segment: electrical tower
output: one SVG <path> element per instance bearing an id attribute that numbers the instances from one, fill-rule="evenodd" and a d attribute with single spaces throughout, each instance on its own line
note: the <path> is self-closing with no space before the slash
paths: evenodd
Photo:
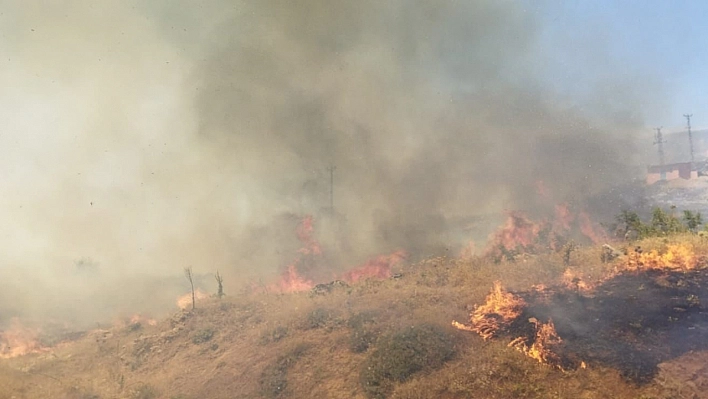
<path id="1" fill-rule="evenodd" d="M 336 166 L 331 166 L 326 169 L 329 171 L 330 175 L 330 211 L 333 215 L 334 213 L 334 171 L 336 170 Z"/>
<path id="2" fill-rule="evenodd" d="M 691 124 L 691 120 L 692 114 L 685 114 L 683 115 L 687 120 L 687 128 L 689 140 L 690 148 L 690 154 L 692 164 L 695 161 L 694 156 L 694 148 L 692 138 Z"/>
<path id="3" fill-rule="evenodd" d="M 662 171 L 665 164 L 665 157 L 663 145 L 666 141 L 663 138 L 663 136 L 661 132 L 662 127 L 657 127 L 659 128 L 655 128 L 656 132 L 654 143 L 654 145 L 658 145 L 658 152 L 659 156 L 660 164 Z"/>

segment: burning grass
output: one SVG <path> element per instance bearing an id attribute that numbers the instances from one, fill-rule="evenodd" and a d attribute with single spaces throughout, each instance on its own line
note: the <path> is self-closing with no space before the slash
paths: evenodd
<path id="1" fill-rule="evenodd" d="M 536 319 L 532 318 L 528 321 L 533 324 L 535 332 L 532 342 L 529 344 L 527 337 L 519 337 L 511 341 L 508 346 L 516 348 L 528 356 L 544 364 L 550 364 L 561 368 L 561 359 L 557 352 L 560 344 L 562 344 L 562 339 L 559 337 L 552 319 L 545 323 L 540 322 Z"/>
<path id="2" fill-rule="evenodd" d="M 521 212 L 516 211 L 508 213 L 505 223 L 496 230 L 489 238 L 485 255 L 497 262 L 504 261 L 513 261 L 525 254 L 536 254 L 551 251 L 559 251 L 575 240 L 590 244 L 599 244 L 608 240 L 608 234 L 602 226 L 591 219 L 586 212 L 573 210 L 567 203 L 556 204 L 553 218 L 548 218 L 536 220 Z"/>
<path id="3" fill-rule="evenodd" d="M 563 369 L 602 365 L 616 368 L 630 381 L 647 384 L 656 375 L 659 364 L 670 360 L 688 352 L 708 349 L 708 315 L 700 300 L 708 296 L 708 271 L 689 245 L 668 244 L 662 249 L 640 252 L 619 261 L 614 271 L 595 285 L 588 285 L 578 278 L 573 278 L 570 285 L 567 281 L 570 271 L 565 271 L 566 283 L 513 293 L 504 291 L 497 282 L 485 303 L 472 312 L 469 326 L 452 321 L 457 328 L 476 332 L 484 339 L 504 336 L 511 340 L 509 345 L 542 363 Z"/>
<path id="4" fill-rule="evenodd" d="M 703 316 L 708 280 L 701 255 L 708 253 L 708 241 L 688 235 L 639 242 L 629 248 L 616 247 L 625 254 L 608 264 L 600 261 L 601 248 L 581 247 L 572 253 L 570 265 L 565 264 L 562 253 L 550 251 L 528 258 L 527 262 L 497 262 L 480 256 L 462 259 L 440 257 L 406 266 L 401 276 L 360 280 L 325 294 L 259 292 L 248 295 L 203 300 L 194 312 L 181 312 L 171 321 L 131 331 L 119 326 L 97 338 L 95 333 L 66 347 L 53 349 L 56 356 L 32 356 L 4 359 L 2 364 L 43 374 L 0 372 L 0 389 L 27 398 L 63 397 L 64 381 L 96 381 L 79 388 L 107 397 L 125 397 L 139 384 L 150 384 L 164 397 L 193 397 L 226 398 L 235 391 L 246 397 L 374 397 L 409 398 L 472 397 L 499 398 L 573 397 L 658 398 L 652 377 L 689 355 L 708 353 L 708 322 Z M 443 325 L 459 319 L 459 326 L 475 334 L 458 333 L 438 327 L 444 334 L 421 332 L 410 334 L 411 326 Z M 631 267 L 629 260 L 635 245 L 640 247 L 647 258 Z M 664 269 L 648 259 L 672 260 Z M 430 356 L 426 361 L 408 360 L 408 356 Z M 379 374 L 363 371 L 370 366 L 379 369 Z M 11 378 L 25 382 L 20 388 Z M 482 304 L 472 309 L 466 307 L 472 303 Z"/>
<path id="5" fill-rule="evenodd" d="M 176 302 L 177 306 L 181 309 L 189 309 L 192 305 L 192 292 L 183 295 L 178 298 Z M 209 298 L 210 295 L 199 289 L 194 290 L 194 297 L 195 301 L 202 301 Z"/>
<path id="6" fill-rule="evenodd" d="M 40 338 L 40 333 L 38 329 L 29 328 L 21 323 L 19 319 L 16 318 L 11 321 L 10 327 L 0 332 L 0 358 L 9 358 L 26 355 L 32 353 L 40 353 L 49 351 L 50 349 L 42 344 Z"/>
<path id="7" fill-rule="evenodd" d="M 267 291 L 272 291 L 284 293 L 290 293 L 307 291 L 329 281 L 322 276 L 327 276 L 335 281 L 343 281 L 347 283 L 353 283 L 371 278 L 376 279 L 384 279 L 392 276 L 394 267 L 404 261 L 407 257 L 407 253 L 402 250 L 397 250 L 390 253 L 375 256 L 360 265 L 351 268 L 347 271 L 338 275 L 329 271 L 320 270 L 324 261 L 324 251 L 315 237 L 315 222 L 313 216 L 305 216 L 296 227 L 296 235 L 301 244 L 301 248 L 297 250 L 297 254 L 294 260 L 285 267 L 276 283 L 269 285 Z"/>
<path id="8" fill-rule="evenodd" d="M 455 321 L 451 322 L 453 326 L 459 329 L 478 333 L 482 338 L 486 340 L 504 332 L 522 313 L 526 305 L 525 301 L 517 296 L 506 291 L 502 287 L 500 282 L 496 280 L 492 291 L 486 299 L 486 301 L 483 305 L 476 308 L 471 314 L 469 326 Z"/>

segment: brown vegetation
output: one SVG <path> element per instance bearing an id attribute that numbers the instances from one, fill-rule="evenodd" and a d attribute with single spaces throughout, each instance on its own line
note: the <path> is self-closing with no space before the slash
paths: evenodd
<path id="1" fill-rule="evenodd" d="M 572 274 L 574 287 L 605 279 L 631 258 L 623 255 L 610 264 L 601 262 L 601 247 L 575 248 L 569 260 L 562 251 L 536 255 L 514 262 L 495 262 L 473 257 L 466 260 L 435 258 L 412 265 L 399 265 L 399 278 L 369 279 L 318 296 L 307 293 L 260 293 L 244 296 L 204 299 L 201 306 L 189 312 L 182 311 L 154 326 L 144 323 L 140 327 L 90 331 L 77 340 L 54 347 L 50 350 L 0 361 L 0 398 L 213 398 L 324 397 L 457 398 L 570 398 L 574 397 L 653 398 L 670 397 L 676 386 L 665 382 L 679 357 L 659 364 L 657 378 L 640 384 L 624 377 L 618 367 L 610 363 L 594 362 L 587 367 L 561 371 L 523 355 L 539 351 L 532 340 L 517 346 L 524 354 L 507 346 L 508 341 L 483 338 L 451 327 L 451 320 L 467 320 L 477 304 L 482 305 L 495 281 L 501 281 L 508 292 L 543 292 L 537 285 L 568 285 L 568 276 Z M 630 252 L 640 245 L 652 265 L 675 248 L 690 247 L 695 260 L 708 254 L 708 241 L 696 235 L 648 239 L 617 250 Z M 672 273 L 683 273 L 684 262 L 673 262 Z M 393 362 L 387 351 L 395 351 L 404 362 Z M 548 333 L 548 329 L 539 324 L 538 332 Z M 690 356 L 707 356 L 701 351 Z M 547 352 L 538 355 L 547 360 Z"/>

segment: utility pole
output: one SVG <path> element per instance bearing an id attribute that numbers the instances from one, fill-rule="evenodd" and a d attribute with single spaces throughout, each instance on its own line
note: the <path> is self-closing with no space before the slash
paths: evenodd
<path id="1" fill-rule="evenodd" d="M 687 119 L 687 128 L 689 140 L 691 161 L 692 163 L 695 161 L 694 156 L 694 148 L 692 139 L 691 122 L 690 120 L 692 116 L 692 114 L 686 114 L 682 115 Z"/>
<path id="2" fill-rule="evenodd" d="M 330 211 L 333 215 L 334 213 L 334 172 L 336 169 L 336 167 L 332 165 L 327 168 L 330 174 Z"/>
<path id="3" fill-rule="evenodd" d="M 655 128 L 656 132 L 655 138 L 654 145 L 658 145 L 658 152 L 660 161 L 660 165 L 662 169 L 662 171 L 665 164 L 665 157 L 663 145 L 666 141 L 663 138 L 661 131 L 662 127 L 657 127 L 659 128 Z"/>

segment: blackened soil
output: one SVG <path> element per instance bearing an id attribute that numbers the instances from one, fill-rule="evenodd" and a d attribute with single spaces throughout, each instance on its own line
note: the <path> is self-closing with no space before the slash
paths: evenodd
<path id="1" fill-rule="evenodd" d="M 534 337 L 534 328 L 528 319 L 533 318 L 543 322 L 553 320 L 559 336 L 563 339 L 563 344 L 554 350 L 561 356 L 564 368 L 577 367 L 583 360 L 587 365 L 598 364 L 606 365 L 620 370 L 627 379 L 640 384 L 651 381 L 658 371 L 658 364 L 692 351 L 708 349 L 708 270 L 681 272 L 650 270 L 646 271 L 622 273 L 596 287 L 592 292 L 584 292 L 571 288 L 551 288 L 541 291 L 516 293 L 529 303 L 524 315 L 517 320 L 508 332 L 512 337 L 525 336 L 531 341 Z"/>

